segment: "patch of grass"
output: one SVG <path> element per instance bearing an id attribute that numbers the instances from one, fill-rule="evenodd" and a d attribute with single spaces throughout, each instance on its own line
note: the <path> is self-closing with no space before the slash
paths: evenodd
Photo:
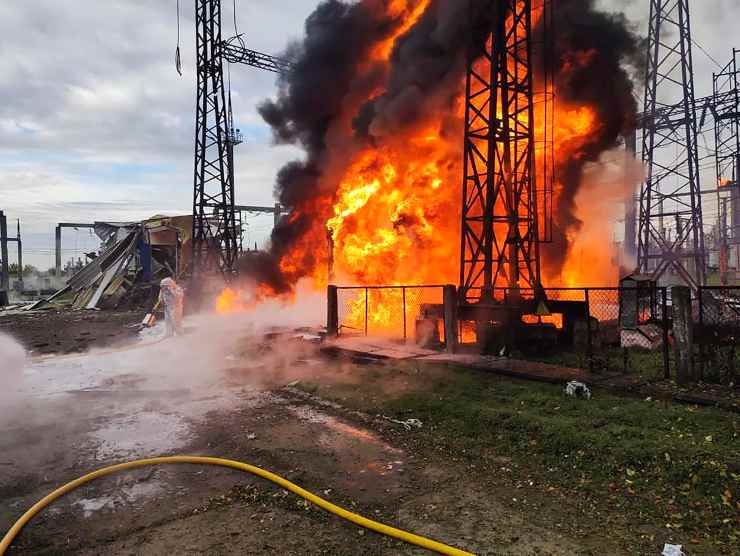
<path id="1" fill-rule="evenodd" d="M 594 372 L 600 372 L 604 371 L 611 372 L 624 372 L 636 374 L 648 379 L 655 378 L 662 378 L 664 374 L 663 354 L 661 349 L 653 350 L 638 348 L 632 348 L 625 350 L 619 347 L 606 347 L 594 351 Z M 560 350 L 549 354 L 515 354 L 514 357 L 526 360 L 541 362 L 561 366 L 585 369 L 589 368 L 588 358 L 585 350 L 575 351 Z"/>
<path id="2" fill-rule="evenodd" d="M 492 453 L 524 463 L 545 484 L 618 503 L 659 526 L 682 530 L 693 538 L 703 537 L 717 543 L 737 545 L 740 538 L 740 488 L 740 427 L 737 414 L 652 401 L 632 400 L 600 394 L 588 401 L 566 397 L 559 387 L 514 381 L 460 369 L 452 371 L 424 389 L 384 402 L 384 410 L 400 418 L 416 417 L 425 423 L 422 433 L 433 443 L 446 443 L 453 450 L 479 462 Z"/>

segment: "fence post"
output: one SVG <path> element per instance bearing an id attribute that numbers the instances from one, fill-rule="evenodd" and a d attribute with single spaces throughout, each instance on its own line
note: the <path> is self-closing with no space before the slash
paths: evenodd
<path id="1" fill-rule="evenodd" d="M 663 287 L 662 290 L 662 306 L 663 328 L 663 345 L 662 349 L 663 353 L 664 377 L 666 380 L 670 380 L 670 366 L 669 343 L 669 322 L 668 317 L 667 294 L 667 288 Z"/>
<path id="2" fill-rule="evenodd" d="M 686 384 L 694 378 L 693 352 L 693 323 L 691 307 L 691 291 L 689 287 L 683 286 L 674 286 L 671 290 L 673 317 L 673 326 L 675 343 L 676 375 L 678 384 Z"/>
<path id="3" fill-rule="evenodd" d="M 368 293 L 369 289 L 365 286 L 365 324 L 364 329 L 365 335 L 367 338 L 368 334 Z"/>
<path id="4" fill-rule="evenodd" d="M 338 305 L 338 290 L 337 286 L 329 285 L 327 289 L 327 335 L 330 337 L 334 337 L 338 336 L 339 332 Z"/>
<path id="5" fill-rule="evenodd" d="M 589 372 L 594 372 L 593 357 L 593 349 L 592 332 L 590 308 L 590 291 L 587 287 L 585 290 L 585 299 L 587 335 L 587 352 L 588 368 Z"/>
<path id="6" fill-rule="evenodd" d="M 457 291 L 455 285 L 445 285 L 443 291 L 444 319 L 446 349 L 448 353 L 456 353 L 458 346 L 458 329 L 457 306 Z"/>
<path id="7" fill-rule="evenodd" d="M 405 344 L 407 341 L 407 310 L 406 291 L 406 287 L 402 287 L 403 309 L 403 339 Z"/>
<path id="8" fill-rule="evenodd" d="M 702 336 L 704 335 L 704 293 L 701 285 L 698 289 L 698 305 L 699 331 Z M 699 342 L 699 375 L 703 381 L 705 373 L 705 361 L 707 356 L 705 344 L 702 337 Z M 693 358 L 693 351 L 692 356 Z"/>

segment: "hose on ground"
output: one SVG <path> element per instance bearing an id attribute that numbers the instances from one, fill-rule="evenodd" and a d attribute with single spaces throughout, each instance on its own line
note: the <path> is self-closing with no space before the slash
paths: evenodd
<path id="1" fill-rule="evenodd" d="M 54 491 L 32 506 L 11 528 L 0 542 L 0 556 L 4 555 L 14 540 L 26 524 L 38 513 L 60 497 L 95 479 L 123 471 L 147 466 L 163 464 L 203 464 L 221 466 L 247 472 L 269 481 L 301 497 L 328 512 L 362 527 L 376 532 L 440 554 L 456 556 L 473 556 L 470 553 L 418 535 L 392 527 L 351 512 L 332 503 L 300 487 L 278 475 L 252 465 L 227 459 L 197 456 L 172 456 L 138 460 L 102 468 L 70 482 Z"/>

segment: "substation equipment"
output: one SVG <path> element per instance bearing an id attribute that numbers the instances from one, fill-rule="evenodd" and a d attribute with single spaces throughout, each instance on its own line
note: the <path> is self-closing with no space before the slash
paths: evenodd
<path id="1" fill-rule="evenodd" d="M 636 211 L 634 200 L 628 200 L 625 221 L 625 253 L 637 256 L 639 272 L 657 281 L 670 281 L 669 274 L 694 289 L 707 284 L 711 248 L 707 245 L 702 199 L 715 197 L 718 208 L 717 226 L 714 235 L 714 250 L 718 255 L 720 282 L 726 285 L 728 277 L 728 259 L 740 241 L 737 224 L 740 214 L 738 175 L 740 171 L 740 74 L 737 61 L 739 51 L 734 48 L 730 62 L 713 75 L 712 95 L 695 99 L 692 49 L 695 44 L 691 34 L 689 0 L 650 0 L 650 11 L 644 111 L 638 117 L 637 128 L 641 133 L 641 156 L 647 171 L 646 179 L 641 188 Z M 701 188 L 702 162 L 713 157 L 717 181 L 714 187 Z M 714 153 L 699 156 L 700 136 L 711 125 L 714 136 Z M 627 148 L 636 153 L 637 134 L 627 140 Z M 736 264 L 740 265 L 740 246 L 735 255 Z"/>

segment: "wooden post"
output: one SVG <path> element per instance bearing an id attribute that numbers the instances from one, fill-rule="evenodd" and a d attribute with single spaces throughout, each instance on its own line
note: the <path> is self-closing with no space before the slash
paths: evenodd
<path id="1" fill-rule="evenodd" d="M 402 294 L 403 316 L 403 338 L 405 344 L 407 341 L 407 310 L 406 291 L 406 287 L 402 287 Z"/>
<path id="2" fill-rule="evenodd" d="M 445 285 L 443 292 L 444 314 L 445 337 L 446 349 L 448 353 L 456 353 L 458 346 L 458 335 L 457 300 L 457 291 L 455 285 Z"/>
<path id="3" fill-rule="evenodd" d="M 330 337 L 335 337 L 339 335 L 338 308 L 338 290 L 337 286 L 329 285 L 327 289 L 327 335 Z"/>
<path id="4" fill-rule="evenodd" d="M 674 347 L 675 351 L 677 382 L 681 384 L 685 384 L 695 379 L 693 360 L 693 324 L 691 306 L 691 291 L 689 287 L 683 286 L 674 286 L 671 290 L 673 317 L 673 326 L 675 343 Z"/>
<path id="5" fill-rule="evenodd" d="M 590 311 L 590 291 L 587 287 L 585 290 L 585 313 L 587 333 L 587 356 L 588 372 L 594 372 L 593 355 L 593 343 L 592 334 L 593 334 Z"/>
<path id="6" fill-rule="evenodd" d="M 662 296 L 662 301 L 663 341 L 662 349 L 663 353 L 664 377 L 666 380 L 670 380 L 670 367 L 669 344 L 669 323 L 667 297 L 667 288 L 661 288 Z"/>

